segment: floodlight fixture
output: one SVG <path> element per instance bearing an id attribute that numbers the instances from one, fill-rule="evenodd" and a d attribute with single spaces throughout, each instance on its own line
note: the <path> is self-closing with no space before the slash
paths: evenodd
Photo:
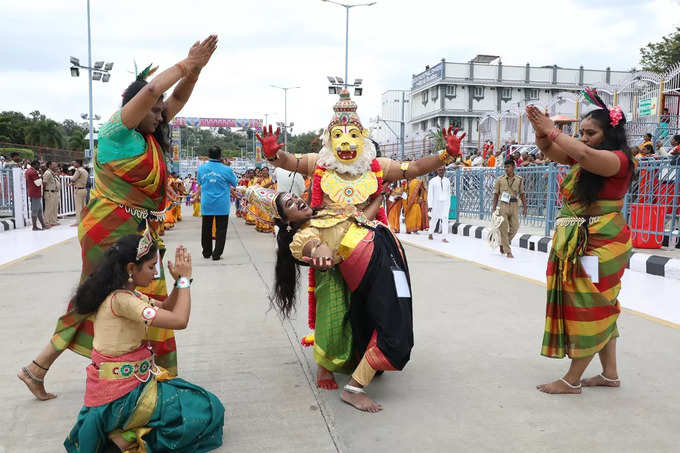
<path id="1" fill-rule="evenodd" d="M 361 87 L 355 87 L 354 94 L 356 96 L 361 96 L 363 91 L 363 88 Z"/>
<path id="2" fill-rule="evenodd" d="M 80 117 L 84 120 L 87 120 L 88 116 L 86 113 L 81 113 Z"/>
<path id="3" fill-rule="evenodd" d="M 336 77 L 337 83 L 340 84 L 344 84 L 344 79 L 341 77 Z"/>
<path id="4" fill-rule="evenodd" d="M 71 76 L 74 77 L 79 77 L 79 69 L 77 66 L 73 66 L 70 68 Z"/>
<path id="5" fill-rule="evenodd" d="M 327 76 L 327 78 L 331 84 L 335 84 L 336 83 L 335 78 L 331 76 Z"/>
<path id="6" fill-rule="evenodd" d="M 81 63 L 79 63 L 79 59 L 75 57 L 71 56 L 70 59 L 70 63 L 73 65 L 77 66 Z"/>
<path id="7" fill-rule="evenodd" d="M 112 62 L 110 62 L 105 64 L 104 69 L 106 71 L 111 71 L 113 67 L 114 63 Z"/>
<path id="8" fill-rule="evenodd" d="M 94 68 L 97 69 L 102 69 L 102 66 L 103 68 L 105 62 L 103 61 L 96 61 L 94 64 Z"/>
<path id="9" fill-rule="evenodd" d="M 94 119 L 98 121 L 102 119 L 101 118 L 100 115 L 96 114 L 94 115 Z"/>
<path id="10" fill-rule="evenodd" d="M 92 80 L 97 81 L 101 80 L 102 74 L 102 73 L 97 71 L 93 71 L 92 76 Z"/>
<path id="11" fill-rule="evenodd" d="M 329 86 L 328 89 L 329 94 L 333 95 L 336 94 L 337 94 L 337 87 L 333 86 Z"/>
<path id="12" fill-rule="evenodd" d="M 355 78 L 354 85 L 356 86 L 360 86 L 362 84 L 363 80 L 364 79 L 358 78 L 356 80 Z"/>
<path id="13" fill-rule="evenodd" d="M 290 129 L 291 128 L 293 127 L 295 123 L 293 122 L 292 121 L 289 125 Z"/>
<path id="14" fill-rule="evenodd" d="M 102 82 L 105 82 L 103 83 L 109 82 L 110 78 L 110 74 L 108 73 L 104 73 L 102 77 Z"/>

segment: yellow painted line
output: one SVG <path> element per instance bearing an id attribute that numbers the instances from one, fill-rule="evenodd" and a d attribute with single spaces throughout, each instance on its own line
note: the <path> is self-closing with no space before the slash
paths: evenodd
<path id="1" fill-rule="evenodd" d="M 23 256 L 8 262 L 0 265 L 0 270 L 10 266 L 18 263 L 38 254 L 47 250 L 51 249 L 55 247 L 63 244 L 70 240 L 77 239 L 77 236 L 75 236 L 58 242 Z"/>
<path id="2" fill-rule="evenodd" d="M 484 269 L 507 275 L 546 287 L 546 283 L 545 282 L 534 279 L 518 274 L 488 266 L 475 261 L 459 257 L 449 253 L 418 244 L 417 244 L 404 240 L 402 242 L 410 246 L 424 250 L 446 257 L 456 259 L 460 261 L 468 262 L 479 266 Z M 641 317 L 645 319 L 662 325 L 668 327 L 680 330 L 680 325 L 669 321 L 628 308 L 622 307 L 622 310 L 628 313 Z"/>

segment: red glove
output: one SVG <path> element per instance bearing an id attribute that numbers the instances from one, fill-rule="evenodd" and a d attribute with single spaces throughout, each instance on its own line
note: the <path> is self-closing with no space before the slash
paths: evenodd
<path id="1" fill-rule="evenodd" d="M 463 139 L 466 135 L 465 131 L 461 136 L 457 136 L 459 129 L 457 128 L 453 129 L 453 126 L 449 126 L 448 131 L 444 128 L 442 128 L 442 134 L 446 142 L 446 149 L 448 154 L 453 157 L 460 155 L 460 145 Z"/>
<path id="2" fill-rule="evenodd" d="M 277 153 L 284 145 L 277 143 L 280 132 L 280 128 L 278 128 L 274 134 L 272 131 L 272 127 L 273 126 L 269 125 L 269 132 L 266 128 L 263 128 L 263 137 L 256 133 L 256 137 L 261 144 L 262 144 L 263 152 L 266 158 L 269 159 L 275 158 Z"/>

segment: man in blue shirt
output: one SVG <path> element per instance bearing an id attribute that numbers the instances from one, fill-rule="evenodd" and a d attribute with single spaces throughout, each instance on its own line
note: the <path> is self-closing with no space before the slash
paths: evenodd
<path id="1" fill-rule="evenodd" d="M 201 239 L 203 258 L 220 259 L 224 249 L 228 224 L 228 219 L 230 211 L 230 187 L 237 187 L 237 180 L 231 168 L 221 162 L 221 150 L 218 146 L 214 146 L 209 149 L 209 161 L 198 167 L 197 178 L 201 200 L 202 232 Z M 213 220 L 216 225 L 215 246 L 213 250 L 212 235 Z"/>

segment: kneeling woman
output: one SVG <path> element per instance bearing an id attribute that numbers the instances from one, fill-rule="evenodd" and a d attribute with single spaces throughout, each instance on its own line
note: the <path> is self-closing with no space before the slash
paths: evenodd
<path id="1" fill-rule="evenodd" d="M 136 235 L 123 236 L 108 250 L 99 266 L 78 288 L 74 300 L 75 309 L 81 313 L 95 312 L 92 363 L 86 368 L 87 376 L 84 407 L 80 411 L 76 424 L 63 444 L 69 452 L 102 452 L 117 447 L 124 451 L 165 451 L 182 452 L 209 451 L 220 446 L 222 442 L 225 409 L 216 396 L 195 385 L 178 378 L 169 379 L 166 371 L 155 364 L 148 338 L 148 327 L 153 326 L 171 329 L 183 329 L 187 327 L 190 311 L 191 258 L 187 250 L 180 246 L 176 251 L 175 264 L 168 263 L 169 271 L 176 281 L 174 289 L 164 302 L 154 300 L 134 290 L 149 285 L 157 271 L 157 248 L 148 232 L 144 236 Z"/>
<path id="2" fill-rule="evenodd" d="M 402 370 L 410 358 L 410 353 L 414 343 L 409 272 L 404 252 L 399 242 L 384 224 L 370 220 L 381 206 L 382 197 L 376 197 L 363 213 L 357 211 L 356 206 L 332 204 L 315 213 L 303 200 L 294 195 L 260 188 L 249 188 L 248 202 L 256 201 L 279 225 L 274 303 L 284 316 L 289 315 L 295 303 L 299 262 L 307 263 L 319 270 L 327 270 L 337 264 L 351 292 L 350 316 L 356 351 L 363 356 L 341 396 L 342 400 L 360 410 L 376 412 L 383 408 L 366 396 L 363 388 L 371 382 L 377 371 Z"/>

